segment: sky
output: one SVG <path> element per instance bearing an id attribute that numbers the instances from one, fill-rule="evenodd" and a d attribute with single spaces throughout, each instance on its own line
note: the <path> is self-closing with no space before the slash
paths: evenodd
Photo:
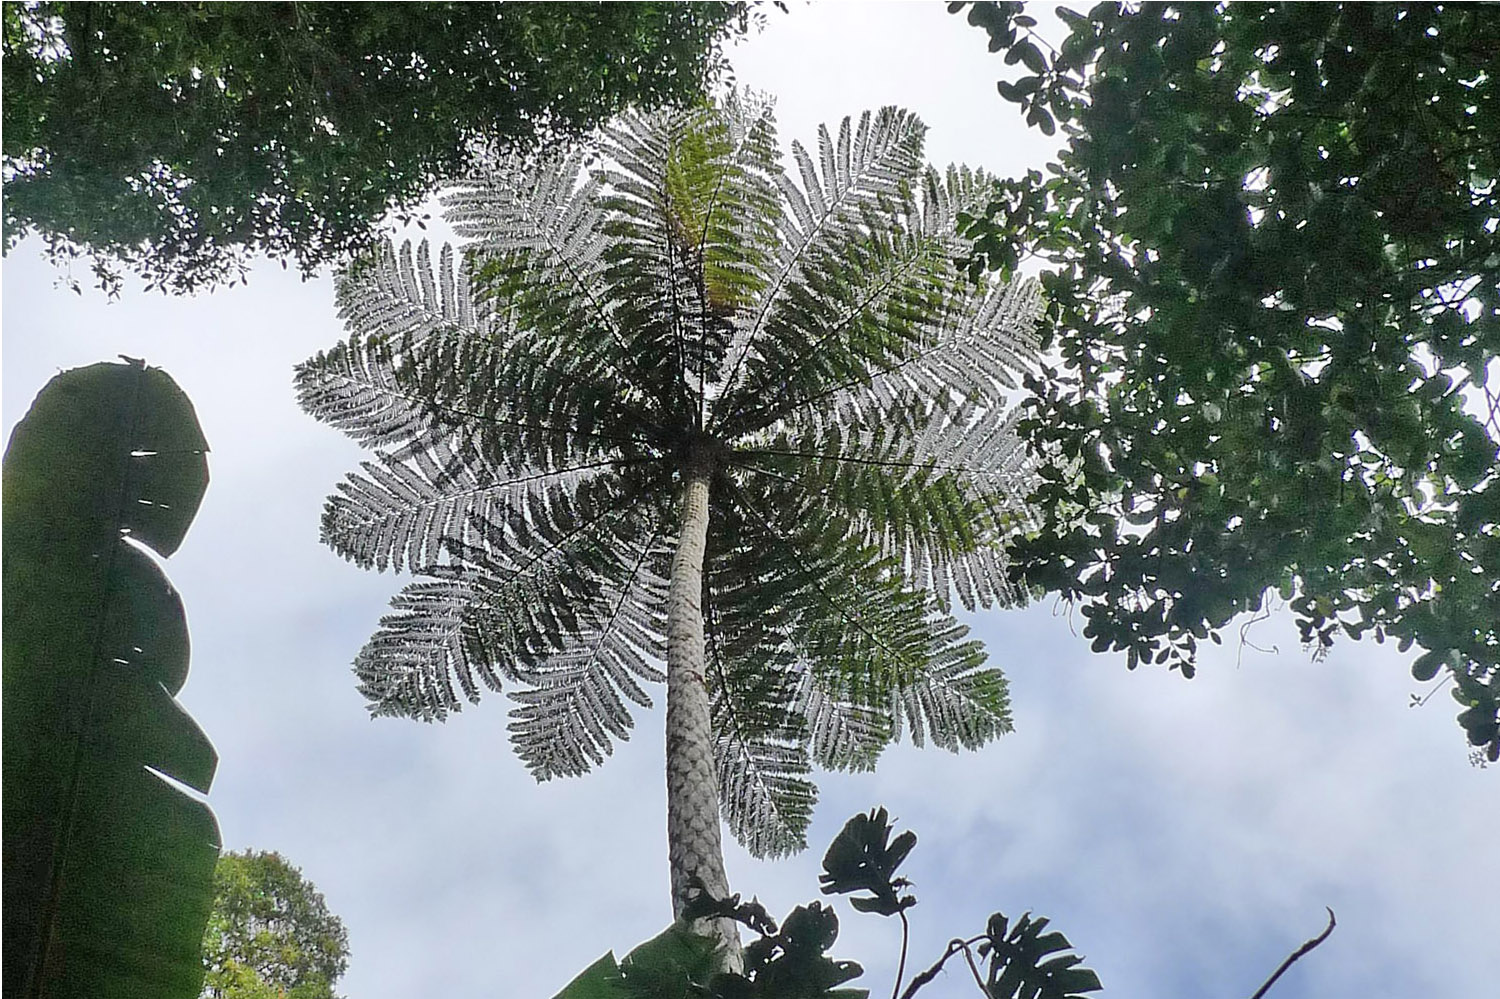
<path id="1" fill-rule="evenodd" d="M 952 936 L 980 933 L 990 912 L 1045 914 L 1069 937 L 1113 998 L 1247 996 L 1335 910 L 1340 924 L 1328 942 L 1291 969 L 1270 994 L 1278 999 L 1492 994 L 1500 973 L 1498 772 L 1473 768 L 1446 694 L 1414 710 L 1408 658 L 1389 645 L 1342 642 L 1320 663 L 1301 650 L 1288 611 L 1226 634 L 1224 647 L 1205 652 L 1198 677 L 1125 668 L 1123 656 L 1090 654 L 1077 615 L 1048 599 L 1023 610 L 983 612 L 969 621 L 1010 680 L 1016 730 L 978 753 L 892 748 L 873 774 L 824 776 L 807 852 L 761 863 L 728 841 L 725 860 L 733 889 L 758 896 L 776 916 L 815 897 L 822 852 L 849 815 L 883 804 L 919 841 L 902 871 L 916 883 L 910 966 L 927 967 Z M 212 485 L 183 547 L 164 566 L 185 600 L 193 640 L 192 671 L 180 699 L 215 743 L 221 762 L 210 796 L 227 848 L 278 850 L 314 881 L 350 931 L 351 963 L 338 991 L 352 999 L 548 997 L 607 949 L 622 954 L 669 923 L 661 709 L 638 713 L 633 738 L 587 777 L 535 785 L 505 741 L 507 700 L 494 696 L 439 725 L 368 717 L 348 666 L 403 580 L 356 569 L 317 543 L 323 498 L 364 457 L 353 443 L 297 410 L 291 367 L 342 338 L 329 274 L 307 283 L 273 263 L 255 266 L 246 286 L 180 299 L 128 288 L 115 302 L 88 288 L 79 296 L 26 244 L 3 263 L 3 420 L 6 439 L 44 382 L 62 370 L 127 353 L 167 369 L 194 401 L 211 448 Z M 929 123 L 928 156 L 1008 174 L 1043 164 L 1050 149 L 994 92 L 1004 68 L 981 32 L 933 3 L 796 5 L 730 54 L 740 84 L 775 94 L 782 137 L 812 141 L 817 124 L 894 102 Z M 891 992 L 900 927 L 837 903 L 843 930 L 833 956 L 861 961 L 874 996 Z M 923 999 L 977 994 L 961 965 L 952 961 Z"/>

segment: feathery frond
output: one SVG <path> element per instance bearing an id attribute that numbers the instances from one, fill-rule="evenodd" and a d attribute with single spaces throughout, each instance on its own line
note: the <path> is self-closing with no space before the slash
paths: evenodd
<path id="1" fill-rule="evenodd" d="M 538 780 L 584 773 L 612 751 L 610 736 L 624 740 L 633 724 L 624 699 L 647 708 L 653 703 L 638 681 L 663 681 L 664 675 L 650 663 L 663 657 L 665 647 L 663 611 L 667 581 L 654 570 L 665 554 L 653 540 L 635 552 L 620 566 L 624 578 L 605 588 L 548 654 L 533 657 L 520 672 L 526 687 L 509 694 L 520 706 L 512 711 L 509 729 L 517 752 Z"/>

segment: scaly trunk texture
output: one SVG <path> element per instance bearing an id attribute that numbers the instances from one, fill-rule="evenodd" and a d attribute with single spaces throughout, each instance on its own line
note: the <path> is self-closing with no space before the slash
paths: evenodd
<path id="1" fill-rule="evenodd" d="M 691 461 L 684 471 L 681 531 L 673 561 L 668 606 L 666 744 L 668 845 L 674 918 L 680 916 L 694 875 L 715 897 L 728 897 L 729 891 L 723 861 L 709 696 L 705 680 L 705 644 L 702 599 L 702 578 L 707 526 L 710 469 L 707 462 Z M 736 969 L 742 961 L 737 926 L 729 920 L 702 921 L 694 930 L 719 937 L 726 946 L 725 964 Z"/>

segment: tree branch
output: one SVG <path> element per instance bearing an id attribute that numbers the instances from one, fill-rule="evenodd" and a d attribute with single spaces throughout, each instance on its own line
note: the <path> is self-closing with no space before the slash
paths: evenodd
<path id="1" fill-rule="evenodd" d="M 910 999 L 920 989 L 936 977 L 948 959 L 958 952 L 963 951 L 981 991 L 986 994 L 984 983 L 973 962 L 969 949 L 971 945 L 987 938 L 982 934 L 966 940 L 956 938 L 950 941 L 942 956 L 930 967 L 913 978 L 907 989 L 902 994 L 901 999 Z"/>
<path id="2" fill-rule="evenodd" d="M 1271 976 L 1266 981 L 1249 999 L 1262 999 L 1278 979 L 1292 964 L 1326 940 L 1336 926 L 1335 914 L 1331 908 L 1326 907 L 1329 917 L 1328 925 L 1319 935 L 1309 940 L 1287 957 Z"/>

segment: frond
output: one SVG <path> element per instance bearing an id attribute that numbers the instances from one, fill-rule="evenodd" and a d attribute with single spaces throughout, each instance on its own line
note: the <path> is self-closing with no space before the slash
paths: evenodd
<path id="1" fill-rule="evenodd" d="M 940 242 L 899 227 L 871 225 L 865 235 L 846 241 L 837 257 L 830 254 L 819 259 L 792 288 L 786 307 L 777 312 L 767 334 L 782 350 L 772 364 L 752 366 L 743 394 L 735 399 L 736 409 L 726 417 L 726 427 L 747 431 L 771 425 L 800 399 L 821 394 L 824 388 L 858 378 L 873 365 L 907 351 L 923 337 L 930 316 L 948 311 L 950 289 L 942 280 L 950 264 Z"/>
<path id="2" fill-rule="evenodd" d="M 298 366 L 295 379 L 299 404 L 308 414 L 339 429 L 365 447 L 377 448 L 404 442 L 434 430 L 429 406 L 403 385 L 394 368 L 389 350 L 371 343 L 356 333 L 349 340 Z"/>
<path id="3" fill-rule="evenodd" d="M 607 274 L 619 324 L 629 332 L 629 347 L 636 356 L 656 362 L 651 377 L 667 400 L 696 422 L 706 389 L 715 380 L 733 328 L 733 318 L 766 284 L 780 206 L 775 186 L 776 142 L 770 107 L 735 99 L 720 107 L 703 107 L 654 116 L 626 116 L 606 131 L 602 151 L 612 165 L 600 174 L 608 182 L 611 244 Z"/>
<path id="4" fill-rule="evenodd" d="M 488 299 L 503 303 L 519 318 L 514 329 L 526 342 L 526 351 L 567 372 L 571 384 L 629 388 L 628 409 L 654 408 L 658 416 L 671 410 L 672 399 L 664 393 L 658 358 L 646 350 L 618 312 L 622 306 L 609 279 L 611 251 L 618 239 L 610 234 L 611 215 L 601 174 L 588 171 L 584 147 L 574 146 L 535 162 L 509 156 L 471 174 L 441 198 L 447 217 L 459 235 L 473 240 L 467 249 L 480 262 L 475 277 Z"/>
<path id="5" fill-rule="evenodd" d="M 950 284 L 949 309 L 932 314 L 929 326 L 909 351 L 889 354 L 853 377 L 802 400 L 783 414 L 788 424 L 816 436 L 827 419 L 854 426 L 877 426 L 889 419 L 891 413 L 917 402 L 929 409 L 937 407 L 997 410 L 1008 408 L 1010 394 L 1018 389 L 1018 376 L 1037 369 L 1039 345 L 1035 329 L 1043 308 L 1039 284 L 1031 279 L 973 286 L 954 268 L 946 276 Z"/>
<path id="6" fill-rule="evenodd" d="M 600 319 L 605 318 L 605 291 L 602 280 L 606 242 L 602 237 L 607 216 L 600 202 L 601 181 L 587 173 L 587 151 L 576 144 L 535 161 L 520 157 L 499 157 L 457 180 L 441 197 L 445 217 L 458 236 L 471 241 L 466 248 L 484 261 L 507 257 L 528 264 L 534 276 L 570 303 L 579 304 Z"/>
<path id="7" fill-rule="evenodd" d="M 955 663 L 974 669 L 983 665 L 982 646 L 964 639 L 950 618 L 935 611 L 928 593 L 911 588 L 890 560 L 850 535 L 844 523 L 822 505 L 782 485 L 761 483 L 757 499 L 737 490 L 735 507 L 721 515 L 716 571 L 710 581 L 717 628 L 721 621 L 766 623 L 756 626 L 739 625 L 748 647 L 753 639 L 758 654 L 738 653 L 761 671 L 784 664 L 816 673 L 812 692 L 795 699 L 801 709 L 823 713 L 809 720 L 826 728 L 818 754 L 836 767 L 857 767 L 876 756 L 873 740 L 883 725 L 896 724 L 859 708 L 881 713 L 891 711 L 892 695 Z M 843 738 L 844 749 L 835 753 L 831 746 Z M 842 719 L 827 714 L 837 708 Z"/>
<path id="8" fill-rule="evenodd" d="M 469 450 L 454 451 L 442 443 L 408 448 L 399 454 L 379 454 L 379 460 L 362 463 L 363 474 L 349 474 L 325 507 L 322 526 L 323 542 L 362 568 L 419 570 L 441 562 L 453 547 L 474 545 L 478 525 L 504 519 L 506 509 L 540 509 L 549 517 L 585 483 L 609 472 L 613 463 L 603 459 L 545 470 L 492 465 L 485 455 Z"/>
<path id="9" fill-rule="evenodd" d="M 579 364 L 580 352 L 566 344 L 539 342 L 524 296 L 488 299 L 476 308 L 468 290 L 474 277 L 468 256 L 455 269 L 453 249 L 445 246 L 434 274 L 425 241 L 413 256 L 409 242 L 398 254 L 388 243 L 375 262 L 352 267 L 340 282 L 341 309 L 351 333 L 349 341 L 298 366 L 299 401 L 314 417 L 332 424 L 367 446 L 458 446 L 461 442 L 484 452 L 529 457 L 537 464 L 566 451 L 598 452 L 598 425 L 632 426 L 640 417 Z M 628 432 L 608 439 L 628 442 Z"/>
<path id="10" fill-rule="evenodd" d="M 433 431 L 434 419 L 427 401 L 398 373 L 398 347 L 411 348 L 439 332 L 459 332 L 468 337 L 487 337 L 494 318 L 487 310 L 476 310 L 469 295 L 470 276 L 466 261 L 456 266 L 451 247 L 443 246 L 436 275 L 432 270 L 428 243 L 422 242 L 414 254 L 409 240 L 398 250 L 389 240 L 380 246 L 374 259 L 354 264 L 341 277 L 336 288 L 341 315 L 350 331 L 350 340 L 299 365 L 295 376 L 299 405 L 318 420 L 331 424 L 365 446 L 382 447 Z"/>
<path id="11" fill-rule="evenodd" d="M 813 761 L 826 770 L 864 771 L 873 770 L 880 754 L 893 739 L 894 734 L 890 711 L 841 696 L 837 686 L 825 673 L 810 667 L 803 670 L 794 706 L 795 711 L 802 716 L 808 735 L 808 745 Z"/>
<path id="12" fill-rule="evenodd" d="M 819 163 L 795 142 L 792 151 L 801 176 L 801 187 L 783 172 L 778 178 L 784 209 L 780 216 L 780 244 L 775 266 L 756 304 L 737 319 L 734 337 L 729 346 L 721 393 L 726 399 L 720 424 L 734 428 L 740 422 L 736 413 L 774 384 L 787 358 L 802 358 L 809 333 L 822 329 L 820 315 L 806 316 L 833 277 L 847 281 L 853 275 L 849 269 L 830 268 L 830 262 L 842 260 L 852 247 L 877 244 L 866 251 L 877 254 L 881 240 L 893 234 L 889 219 L 894 206 L 913 204 L 910 186 L 919 173 L 924 126 L 909 112 L 887 107 L 874 116 L 864 114 L 855 130 L 845 118 L 836 143 L 825 128 L 819 131 Z"/>
<path id="13" fill-rule="evenodd" d="M 469 700 L 477 700 L 476 679 L 497 691 L 503 679 L 515 680 L 514 672 L 492 663 L 478 651 L 495 640 L 481 632 L 481 627 L 503 627 L 508 623 L 494 615 L 479 620 L 473 613 L 475 594 L 464 572 L 452 572 L 440 578 L 421 579 L 405 587 L 392 601 L 392 613 L 382 618 L 379 629 L 357 656 L 353 668 L 373 716 L 396 715 L 437 722 L 461 706 L 454 682 Z"/>
<path id="14" fill-rule="evenodd" d="M 967 608 L 1018 603 L 1025 595 L 1010 581 L 1004 541 L 1029 525 L 1032 517 L 1026 498 L 1035 485 L 1035 463 L 1015 430 L 1017 417 L 1005 394 L 1016 387 L 1015 374 L 1035 365 L 1034 325 L 1041 305 L 1035 283 L 986 286 L 964 295 L 926 331 L 920 348 L 798 406 L 760 447 L 746 445 L 740 454 L 748 465 L 766 470 L 844 512 L 859 538 L 900 562 L 902 573 L 914 588 L 932 591 L 945 610 L 954 595 Z M 960 288 L 966 287 L 956 272 L 951 275 Z"/>
<path id="15" fill-rule="evenodd" d="M 737 606 L 711 609 L 714 628 L 706 651 L 721 812 L 731 832 L 756 857 L 777 857 L 805 848 L 805 834 L 816 798 L 816 787 L 806 778 L 810 770 L 806 746 L 807 736 L 796 710 L 796 671 L 785 668 L 787 644 L 776 628 L 746 618 Z"/>
<path id="16" fill-rule="evenodd" d="M 573 698 L 575 715 L 596 703 L 603 706 L 595 720 L 614 733 L 629 725 L 619 694 L 642 705 L 651 703 L 638 681 L 660 682 L 665 676 L 652 664 L 664 654 L 661 568 L 665 559 L 651 511 L 630 502 L 628 496 L 595 489 L 547 514 L 509 509 L 501 520 L 475 524 L 476 544 L 455 551 L 459 564 L 434 566 L 393 600 L 393 610 L 356 660 L 356 671 L 375 714 L 397 714 L 432 720 L 479 700 L 482 687 L 499 692 L 502 679 L 541 690 L 542 694 L 514 693 L 523 702 L 560 704 Z M 549 743 L 567 739 L 573 730 L 527 734 L 524 711 L 512 733 L 519 753 L 530 762 L 563 757 Z M 548 770 L 539 761 L 532 767 L 541 779 L 571 770 Z M 533 715 L 551 710 L 545 706 L 529 711 Z"/>
<path id="17" fill-rule="evenodd" d="M 720 761 L 726 820 L 753 852 L 768 848 L 759 834 L 794 849 L 805 826 L 801 809 L 811 807 L 810 789 L 804 796 L 800 776 L 812 760 L 829 769 L 870 769 L 883 749 L 909 726 L 915 741 L 930 739 L 940 746 L 977 745 L 1009 729 L 1004 683 L 997 671 L 985 669 L 982 645 L 965 639 L 966 630 L 935 609 L 929 596 L 906 585 L 888 560 L 850 538 L 820 505 L 774 484 L 758 492 L 759 501 L 740 492 L 711 527 L 708 590 L 711 627 L 709 685 L 715 699 L 715 730 L 725 741 Z M 757 833 L 744 816 L 763 815 L 769 832 Z"/>
<path id="18" fill-rule="evenodd" d="M 638 681 L 661 682 L 666 678 L 652 663 L 665 656 L 665 609 L 668 581 L 656 570 L 670 557 L 658 534 L 634 550 L 624 546 L 623 578 L 609 578 L 564 635 L 554 637 L 554 649 L 533 657 L 520 673 L 526 687 L 509 694 L 519 706 L 511 711 L 509 728 L 515 749 L 537 780 L 583 774 L 612 752 L 613 739 L 626 740 L 633 725 L 626 699 L 647 708 L 652 702 Z"/>
<path id="19" fill-rule="evenodd" d="M 754 537 L 711 520 L 705 566 L 706 680 L 710 695 L 721 808 L 725 820 L 738 840 L 757 856 L 777 856 L 802 849 L 817 790 L 808 780 L 807 732 L 796 709 L 799 669 L 794 637 L 797 621 L 789 602 L 779 599 L 780 586 L 760 571 L 760 553 Z"/>
<path id="20" fill-rule="evenodd" d="M 517 326 L 513 335 L 483 339 L 440 334 L 408 352 L 398 380 L 428 402 L 432 422 L 481 453 L 503 455 L 508 463 L 544 467 L 585 463 L 615 454 L 628 461 L 656 454 L 648 436 L 656 424 L 619 393 L 611 382 L 592 379 L 575 368 L 563 343 L 543 343 Z"/>
<path id="21" fill-rule="evenodd" d="M 424 240 L 417 248 L 414 259 L 411 242 L 404 242 L 398 252 L 391 240 L 381 244 L 373 260 L 356 261 L 341 274 L 335 289 L 340 318 L 348 329 L 363 340 L 393 345 L 419 341 L 440 330 L 462 329 L 479 335 L 491 321 L 486 309 L 476 307 L 470 293 L 470 273 L 467 261 L 456 264 L 452 248 L 445 245 L 440 252 L 438 272 L 433 273 L 428 243 Z"/>
<path id="22" fill-rule="evenodd" d="M 930 413 L 924 421 L 908 415 L 905 427 L 893 416 L 888 427 L 849 429 L 828 421 L 821 439 L 802 445 L 786 435 L 738 455 L 736 459 L 781 487 L 793 489 L 808 502 L 819 502 L 847 518 L 850 534 L 896 562 L 903 577 L 912 588 L 931 592 L 946 611 L 953 594 L 966 609 L 1020 603 L 1026 596 L 1011 580 L 1004 548 L 1007 539 L 1029 527 L 1032 515 L 1026 499 L 1035 482 L 1034 460 L 1014 429 L 1019 413 L 997 417 L 959 413 Z"/>
<path id="23" fill-rule="evenodd" d="M 984 649 L 978 641 L 964 641 L 968 629 L 946 617 L 933 630 L 930 668 L 921 676 L 891 685 L 896 740 L 901 737 L 903 721 L 909 727 L 914 745 L 921 746 L 927 738 L 939 747 L 955 752 L 959 749 L 977 749 L 998 736 L 1012 731 L 1007 684 L 1000 670 L 985 667 Z"/>
<path id="24" fill-rule="evenodd" d="M 722 815 L 734 836 L 754 857 L 775 858 L 797 852 L 806 847 L 806 832 L 816 800 L 816 786 L 804 776 L 809 772 L 806 750 L 799 741 L 765 737 L 745 738 L 723 717 L 715 717 L 715 751 Z"/>

